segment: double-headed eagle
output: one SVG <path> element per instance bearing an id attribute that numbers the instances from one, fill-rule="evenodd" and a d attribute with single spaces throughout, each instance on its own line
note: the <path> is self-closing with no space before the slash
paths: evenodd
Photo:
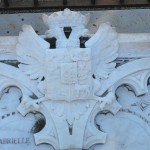
<path id="1" fill-rule="evenodd" d="M 101 24 L 97 32 L 92 36 L 85 27 L 89 19 L 89 15 L 83 15 L 78 12 L 74 12 L 67 9 L 66 10 L 54 13 L 50 16 L 44 15 L 43 19 L 46 24 L 49 28 L 45 36 L 41 36 L 37 35 L 33 28 L 28 25 L 23 25 L 23 31 L 19 35 L 18 39 L 18 43 L 16 47 L 17 50 L 18 60 L 20 63 L 19 67 L 31 80 L 35 80 L 38 84 L 38 89 L 41 94 L 42 92 L 44 98 L 38 98 L 40 103 L 43 99 L 50 100 L 57 100 L 69 101 L 85 99 L 91 99 L 96 100 L 102 102 L 103 98 L 97 95 L 97 93 L 101 88 L 100 80 L 106 80 L 115 68 L 116 64 L 114 61 L 118 55 L 118 47 L 117 34 L 114 28 L 111 27 L 110 24 Z M 56 37 L 56 49 L 50 49 L 50 43 L 43 39 L 46 38 L 51 38 Z M 85 43 L 85 49 L 80 47 L 80 39 L 81 35 L 83 37 L 87 36 L 90 38 Z M 63 29 L 68 26 L 71 27 L 72 31 L 68 39 L 66 36 Z M 108 101 L 114 97 L 110 94 L 107 97 Z"/>

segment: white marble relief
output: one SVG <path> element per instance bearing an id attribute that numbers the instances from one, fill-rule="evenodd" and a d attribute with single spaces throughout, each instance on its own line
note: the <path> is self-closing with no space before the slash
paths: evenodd
<path id="1" fill-rule="evenodd" d="M 21 95 L 22 95 L 20 90 L 19 89 L 15 87 L 10 87 L 12 88 L 8 88 L 3 91 L 3 96 L 1 97 L 0 104 L 0 148 L 4 150 L 18 149 L 25 150 L 29 150 L 34 149 L 38 150 L 42 149 L 49 150 L 53 148 L 49 145 L 45 145 L 41 144 L 42 145 L 37 146 L 34 144 L 34 140 L 33 133 L 37 131 L 35 130 L 38 130 L 35 125 L 35 123 L 40 116 L 38 113 L 35 117 L 33 114 L 29 114 L 25 117 L 27 118 L 22 118 L 22 117 L 16 109 L 18 106 L 20 102 Z"/>
<path id="2" fill-rule="evenodd" d="M 119 97 L 116 91 L 120 86 L 125 84 L 134 90 L 136 96 L 140 96 L 148 92 L 147 83 L 150 71 L 149 57 L 137 57 L 136 53 L 130 54 L 135 57 L 122 57 L 126 55 L 123 45 L 127 42 L 129 47 L 135 46 L 133 43 L 130 45 L 125 35 L 118 34 L 112 26 L 108 23 L 102 23 L 97 31 L 93 36 L 86 27 L 89 20 L 89 14 L 84 15 L 79 12 L 75 12 L 68 9 L 63 11 L 55 12 L 49 16 L 43 15 L 44 23 L 49 27 L 44 36 L 39 36 L 30 25 L 25 25 L 16 40 L 14 36 L 15 53 L 13 53 L 12 58 L 8 54 L 3 53 L 5 57 L 0 64 L 0 85 L 1 96 L 8 87 L 17 87 L 21 90 L 20 97 L 21 103 L 18 104 L 17 111 L 25 117 L 29 113 L 41 113 L 45 118 L 45 124 L 43 129 L 34 134 L 35 145 L 47 144 L 51 145 L 55 150 L 89 149 L 96 144 L 103 144 L 105 150 L 112 148 L 112 150 L 118 149 L 120 150 L 124 149 L 128 150 L 132 149 L 129 142 L 123 144 L 124 136 L 119 142 L 120 136 L 113 142 L 115 134 L 123 134 L 129 125 L 136 126 L 135 132 L 130 129 L 132 135 L 131 140 L 133 141 L 133 135 L 138 135 L 141 131 L 143 137 L 149 138 L 149 126 L 148 122 L 142 125 L 145 129 L 139 128 L 140 118 L 133 117 L 132 121 L 124 119 L 124 112 L 127 119 L 132 118 L 125 113 L 133 111 L 124 108 L 118 97 Z M 89 37 L 84 44 L 84 48 L 80 48 L 80 37 Z M 51 48 L 52 43 L 45 40 L 52 38 L 56 38 L 56 48 Z M 142 104 L 136 103 L 134 105 L 140 105 L 144 109 L 149 107 L 149 101 L 144 101 Z M 69 37 L 65 36 L 64 27 L 71 27 L 71 32 Z M 9 65 L 12 59 L 15 66 Z M 118 131 L 119 125 L 123 127 Z M 140 145 L 141 138 L 137 141 Z M 112 124 L 112 128 L 108 127 Z M 142 132 L 146 129 L 146 133 Z M 144 150 L 148 150 L 146 146 Z M 116 130 L 112 130 L 116 127 Z"/>
<path id="3" fill-rule="evenodd" d="M 110 113 L 109 112 L 101 113 L 96 119 L 96 123 L 103 132 L 107 132 L 108 133 L 108 137 L 107 144 L 94 146 L 93 148 L 97 150 L 102 149 L 106 150 L 110 148 L 111 146 L 111 150 L 130 150 L 134 149 L 139 150 L 148 150 L 150 145 L 149 146 L 150 134 L 150 126 L 149 105 L 149 96 L 150 92 L 149 92 L 143 96 L 139 96 L 138 98 L 132 90 L 132 88 L 126 85 L 119 88 L 116 92 L 117 98 L 118 96 L 117 101 L 122 105 L 122 109 L 114 116 Z M 148 91 L 150 90 L 150 86 L 148 86 Z"/>

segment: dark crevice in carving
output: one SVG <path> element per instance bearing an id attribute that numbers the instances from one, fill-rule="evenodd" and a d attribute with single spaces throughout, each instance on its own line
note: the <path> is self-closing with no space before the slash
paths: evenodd
<path id="1" fill-rule="evenodd" d="M 33 99 L 33 100 L 37 100 L 39 98 L 34 94 L 29 97 Z"/>
<path id="2" fill-rule="evenodd" d="M 5 117 L 6 116 L 2 116 L 1 119 L 4 119 Z"/>
<path id="3" fill-rule="evenodd" d="M 31 130 L 31 132 L 35 134 L 36 133 L 40 132 L 44 127 L 46 123 L 45 119 L 43 118 L 39 118 L 35 123 Z"/>
<path id="4" fill-rule="evenodd" d="M 109 93 L 109 92 L 108 90 L 106 91 L 101 95 L 99 96 L 104 97 Z"/>
<path id="5" fill-rule="evenodd" d="M 5 93 L 9 94 L 10 87 L 9 89 L 9 87 L 5 89 L 4 92 Z"/>
<path id="6" fill-rule="evenodd" d="M 72 134 L 72 127 L 69 127 L 69 132 L 71 136 Z"/>
<path id="7" fill-rule="evenodd" d="M 120 98 L 118 94 L 117 95 L 117 90 L 122 87 L 125 87 L 128 91 L 129 92 L 133 93 L 135 95 L 133 96 L 139 97 L 137 96 L 136 95 L 136 94 L 134 90 L 133 88 L 132 90 L 132 87 L 126 84 L 120 84 L 122 85 L 118 86 L 115 93 L 117 102 L 121 103 L 120 102 Z"/>
<path id="8" fill-rule="evenodd" d="M 150 76 L 147 81 L 147 85 L 150 85 Z"/>
<path id="9" fill-rule="evenodd" d="M 96 123 L 96 126 L 98 130 L 105 133 L 101 128 L 101 126 L 100 125 Z"/>
<path id="10" fill-rule="evenodd" d="M 11 112 L 9 113 L 4 115 L 0 117 L 1 120 L 2 118 L 2 120 L 7 118 L 18 114 L 18 112 Z"/>
<path id="11" fill-rule="evenodd" d="M 46 40 L 49 44 L 50 42 L 50 49 L 55 49 L 56 47 L 56 38 L 54 37 L 50 38 L 45 38 L 45 42 Z"/>
<path id="12" fill-rule="evenodd" d="M 145 95 L 145 93 L 138 95 L 137 95 L 135 91 L 132 87 L 132 86 L 125 84 L 118 87 L 124 86 L 125 88 L 126 86 L 126 88 L 128 91 L 133 93 L 136 97 L 140 97 Z M 118 88 L 117 87 L 117 89 L 118 89 Z"/>
<path id="13" fill-rule="evenodd" d="M 1 60 L 0 63 L 3 63 L 14 67 L 19 68 L 18 65 L 21 63 L 16 60 Z"/>
<path id="14" fill-rule="evenodd" d="M 118 58 L 114 61 L 116 64 L 116 68 L 125 64 L 129 62 L 134 61 L 138 59 L 141 59 L 141 57 L 137 57 L 135 58 Z"/>
<path id="15" fill-rule="evenodd" d="M 19 99 L 20 104 L 22 100 L 22 95 Z"/>
<path id="16" fill-rule="evenodd" d="M 89 37 L 81 37 L 79 38 L 80 40 L 80 48 L 87 48 L 85 46 L 85 42 L 89 40 L 91 38 Z"/>
<path id="17" fill-rule="evenodd" d="M 12 111 L 12 115 L 15 115 L 17 113 L 13 112 Z"/>
<path id="18" fill-rule="evenodd" d="M 67 120 L 66 120 L 68 124 L 69 134 L 72 135 L 73 131 L 73 125 L 70 125 Z"/>
<path id="19" fill-rule="evenodd" d="M 7 117 L 11 116 L 9 115 L 11 114 L 7 114 Z"/>
<path id="20" fill-rule="evenodd" d="M 98 115 L 106 115 L 110 114 L 113 115 L 113 113 L 107 110 L 105 110 L 101 111 Z"/>
<path id="21" fill-rule="evenodd" d="M 93 79 L 97 79 L 96 78 L 94 74 L 92 75 Z"/>
<path id="22" fill-rule="evenodd" d="M 45 77 L 44 77 L 40 80 L 43 81 L 45 80 Z"/>
<path id="23" fill-rule="evenodd" d="M 64 33 L 67 39 L 68 39 L 72 31 L 72 28 L 70 27 L 64 27 Z"/>
<path id="24" fill-rule="evenodd" d="M 98 115 L 105 115 L 105 116 L 109 114 L 113 115 L 113 113 L 111 113 L 111 112 L 107 110 L 104 110 L 100 112 L 96 115 L 95 120 L 95 122 L 96 128 L 100 131 L 104 133 L 106 133 L 102 128 L 100 124 L 96 122 L 96 119 Z"/>

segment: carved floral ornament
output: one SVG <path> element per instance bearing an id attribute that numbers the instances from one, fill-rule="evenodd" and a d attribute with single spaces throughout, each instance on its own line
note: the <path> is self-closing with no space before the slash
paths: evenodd
<path id="1" fill-rule="evenodd" d="M 136 59 L 132 61 L 117 67 L 116 62 L 118 55 L 119 44 L 118 39 L 118 35 L 114 28 L 110 24 L 106 23 L 101 24 L 97 32 L 92 36 L 86 26 L 89 20 L 89 15 L 84 15 L 79 12 L 70 11 L 69 9 L 65 9 L 64 11 L 56 12 L 49 16 L 43 15 L 44 22 L 49 28 L 49 29 L 44 36 L 39 36 L 30 25 L 23 25 L 23 31 L 19 33 L 16 49 L 17 59 L 19 63 L 18 67 L 14 67 L 8 64 L 0 63 L 1 75 L 0 81 L 1 95 L 3 90 L 7 87 L 12 86 L 16 86 L 22 90 L 22 101 L 17 110 L 24 116 L 28 113 L 33 112 L 35 113 L 40 112 L 45 116 L 46 124 L 42 131 L 34 135 L 36 144 L 49 143 L 57 150 L 80 149 L 89 149 L 93 144 L 107 143 L 106 136 L 108 134 L 98 130 L 95 124 L 95 118 L 97 114 L 103 111 L 110 112 L 115 115 L 121 108 L 121 105 L 117 102 L 115 94 L 116 89 L 121 85 L 124 84 L 130 85 L 134 90 L 137 96 L 147 93 L 147 81 L 149 77 L 150 69 L 149 58 Z M 56 39 L 56 48 L 51 48 L 51 42 L 46 41 L 45 39 Z M 65 34 L 63 29 L 66 27 L 71 27 L 71 32 L 68 38 Z M 82 49 L 81 47 L 80 37 L 88 37 Z"/>

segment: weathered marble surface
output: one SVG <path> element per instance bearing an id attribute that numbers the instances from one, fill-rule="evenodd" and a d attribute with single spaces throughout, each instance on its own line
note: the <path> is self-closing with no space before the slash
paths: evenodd
<path id="1" fill-rule="evenodd" d="M 40 149 L 46 150 L 50 150 L 52 146 L 48 145 L 44 145 L 44 144 L 37 146 L 35 144 L 33 135 L 33 131 L 35 124 L 40 117 L 40 115 L 38 116 L 39 115 L 36 116 L 32 114 L 28 114 L 25 119 L 17 112 L 17 108 L 20 102 L 21 92 L 18 88 L 13 87 L 4 91 L 4 93 L 0 101 L 0 149 L 7 150 L 15 149 L 28 150 L 42 150 Z"/>
<path id="2" fill-rule="evenodd" d="M 150 110 L 150 99 L 149 101 L 150 88 L 149 88 L 149 93 L 143 96 L 137 97 L 136 98 L 135 94 L 126 87 L 122 86 L 117 91 L 118 101 L 122 104 L 124 111 L 120 111 L 115 117 L 110 114 L 105 115 L 103 114 L 97 116 L 96 121 L 97 125 L 100 125 L 102 131 L 109 133 L 108 138 L 108 144 L 102 145 L 93 146 L 90 150 L 97 150 L 102 149 L 107 150 L 111 147 L 114 150 L 134 150 L 132 149 L 141 150 L 149 150 L 150 130 L 150 116 L 149 118 Z M 0 139 L 13 137 L 14 138 L 29 138 L 30 143 L 17 144 L 0 144 L 0 147 L 4 150 L 10 150 L 13 148 L 19 148 L 30 150 L 30 149 L 37 150 L 38 148 L 41 150 L 50 150 L 50 145 L 44 144 L 40 146 L 35 146 L 33 136 L 31 130 L 35 123 L 36 119 L 32 114 L 24 118 L 19 114 L 15 114 L 5 118 L 5 119 L 1 120 L 0 127 Z M 11 112 L 15 112 L 17 107 L 19 103 L 19 98 L 21 93 L 15 88 L 11 88 L 9 92 L 5 94 L 1 99 L 0 108 L 0 114 L 2 115 L 11 114 Z M 144 121 L 147 119 L 148 123 Z M 10 101 L 13 102 L 13 103 L 8 102 Z M 1 143 L 1 139 L 0 142 Z"/>
<path id="3" fill-rule="evenodd" d="M 55 23 L 55 17 L 44 16 L 44 22 L 48 24 L 50 29 L 46 35 L 38 36 L 30 26 L 24 26 L 23 31 L 18 37 L 0 37 L 0 84 L 1 95 L 0 106 L 0 148 L 7 150 L 14 148 L 23 149 L 37 149 L 44 150 L 52 148 L 50 144 L 57 150 L 80 149 L 92 149 L 97 150 L 101 149 L 108 150 L 149 150 L 150 131 L 149 108 L 150 103 L 149 94 L 150 59 L 149 57 L 150 51 L 149 47 L 150 43 L 150 34 L 119 34 L 108 24 L 102 24 L 96 34 L 90 34 L 84 25 L 80 28 L 75 28 L 85 23 L 86 19 L 80 14 L 76 14 L 72 17 L 78 18 L 78 23 L 71 22 L 72 18 L 67 23 L 63 22 L 65 18 L 61 11 L 59 20 L 62 24 L 56 24 L 57 30 L 53 27 L 52 19 Z M 68 41 L 60 31 L 62 27 L 67 25 L 72 26 L 73 32 Z M 49 44 L 43 40 L 46 36 L 50 37 L 53 36 L 57 38 L 56 50 L 49 49 Z M 86 49 L 79 48 L 79 38 L 82 34 L 84 36 L 90 35 L 90 39 L 85 43 Z M 64 91 L 61 96 L 56 94 L 56 90 L 59 94 L 60 87 Z M 71 12 L 68 9 L 65 14 L 68 18 Z M 70 91 L 65 93 L 68 88 L 67 84 L 71 84 Z M 25 67 L 25 63 L 30 64 L 29 68 Z M 101 82 L 94 82 L 95 78 Z M 55 88 L 54 93 L 50 92 Z M 78 86 L 76 81 L 80 81 Z M 58 62 L 62 63 L 59 67 Z M 18 63 L 21 64 L 18 68 Z M 96 93 L 97 87 L 99 89 Z M 35 114 L 28 114 L 30 112 Z M 38 112 L 43 114 L 42 116 Z"/>
<path id="4" fill-rule="evenodd" d="M 90 12 L 91 16 L 90 20 L 88 24 L 88 29 L 89 29 L 91 33 L 95 33 L 97 30 L 100 24 L 103 23 L 109 22 L 113 25 L 112 26 L 116 27 L 117 32 L 122 33 L 150 33 L 150 28 L 149 30 L 150 23 L 150 19 L 149 17 L 150 13 L 149 9 L 129 9 L 125 10 L 102 10 L 96 11 L 98 10 L 93 11 L 82 11 L 82 13 L 86 14 Z M 42 18 L 42 12 L 40 13 L 30 13 L 26 12 L 26 13 L 6 14 L 1 14 L 0 17 L 1 24 L 0 25 L 0 32 L 2 36 L 18 36 L 19 33 L 23 24 L 31 24 L 36 31 L 38 31 L 38 35 L 43 35 L 45 31 L 47 29 L 45 25 L 43 25 Z M 49 15 L 52 13 L 52 12 L 48 13 L 45 13 Z"/>
<path id="5" fill-rule="evenodd" d="M 150 96 L 149 98 L 150 92 L 150 87 L 148 86 L 149 91 L 146 95 L 142 96 L 136 97 L 134 93 L 130 88 L 130 87 L 123 86 L 118 89 L 116 93 L 118 98 L 118 102 L 122 105 L 122 108 L 117 115 L 113 116 L 112 114 L 104 114 L 98 115 L 96 121 L 102 131 L 107 132 L 108 132 L 108 143 L 103 145 L 95 146 L 96 150 L 102 149 L 107 150 L 111 148 L 111 150 L 134 150 L 132 149 L 141 150 L 148 150 L 150 146 L 149 142 L 150 138 L 150 119 L 149 115 L 150 111 Z"/>

